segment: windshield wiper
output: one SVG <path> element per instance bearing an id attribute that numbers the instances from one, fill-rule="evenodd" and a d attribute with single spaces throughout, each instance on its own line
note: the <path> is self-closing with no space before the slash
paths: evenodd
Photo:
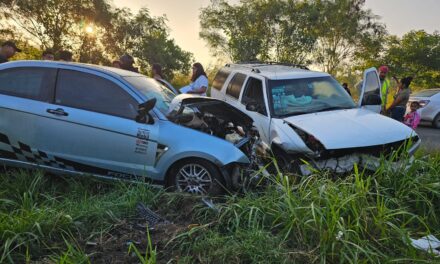
<path id="1" fill-rule="evenodd" d="M 349 107 L 337 106 L 332 106 L 334 107 L 329 107 L 318 110 L 315 112 L 321 112 L 335 110 L 350 109 L 354 108 L 353 107 Z"/>

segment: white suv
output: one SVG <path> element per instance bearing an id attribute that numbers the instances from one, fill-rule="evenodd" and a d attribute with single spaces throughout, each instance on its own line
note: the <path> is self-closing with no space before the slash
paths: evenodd
<path id="1" fill-rule="evenodd" d="M 304 67 L 275 64 L 231 64 L 220 69 L 214 80 L 211 91 L 211 96 L 225 101 L 246 113 L 253 118 L 262 138 L 271 148 L 278 161 L 285 168 L 306 175 L 311 172 L 309 165 L 303 164 L 302 159 L 319 169 L 331 169 L 337 172 L 345 172 L 352 169 L 354 162 L 371 169 L 377 168 L 379 156 L 391 154 L 410 138 L 411 145 L 408 151 L 411 157 L 420 144 L 420 139 L 412 129 L 399 122 L 379 114 L 381 101 L 379 90 L 380 82 L 376 69 L 370 68 L 364 72 L 363 83 L 359 92 L 359 102 L 355 103 L 349 95 L 335 79 L 327 73 L 311 71 Z"/>

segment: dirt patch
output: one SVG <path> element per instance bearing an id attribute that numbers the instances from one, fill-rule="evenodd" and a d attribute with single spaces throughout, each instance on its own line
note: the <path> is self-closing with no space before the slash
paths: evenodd
<path id="1" fill-rule="evenodd" d="M 85 251 L 90 257 L 91 263 L 109 263 L 113 264 L 126 263 L 139 263 L 139 260 L 134 253 L 128 253 L 129 249 L 130 243 L 134 244 L 143 255 L 148 245 L 147 222 L 144 218 L 132 218 L 122 220 L 116 224 L 112 230 L 90 241 L 84 242 L 86 246 Z M 153 247 L 157 252 L 157 263 L 167 263 L 171 260 L 176 260 L 180 257 L 174 253 L 172 248 L 166 244 L 178 235 L 189 230 L 193 227 L 199 224 L 194 222 L 194 208 L 197 206 L 203 206 L 200 198 L 188 196 L 175 196 L 169 197 L 165 193 L 164 197 L 161 197 L 152 209 L 171 223 L 165 224 L 158 224 L 148 229 Z"/>

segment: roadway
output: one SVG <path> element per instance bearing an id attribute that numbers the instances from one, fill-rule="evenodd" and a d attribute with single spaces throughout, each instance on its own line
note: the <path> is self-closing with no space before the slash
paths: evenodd
<path id="1" fill-rule="evenodd" d="M 431 150 L 440 151 L 440 130 L 424 124 L 421 124 L 416 130 L 417 134 L 419 135 L 422 140 L 422 148 L 424 148 L 428 150 Z"/>

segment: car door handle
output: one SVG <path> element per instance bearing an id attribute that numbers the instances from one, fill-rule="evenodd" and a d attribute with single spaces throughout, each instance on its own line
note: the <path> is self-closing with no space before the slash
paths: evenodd
<path id="1" fill-rule="evenodd" d="M 66 112 L 61 108 L 56 108 L 58 109 L 47 109 L 47 112 L 55 115 L 64 116 L 68 116 L 68 113 Z"/>

